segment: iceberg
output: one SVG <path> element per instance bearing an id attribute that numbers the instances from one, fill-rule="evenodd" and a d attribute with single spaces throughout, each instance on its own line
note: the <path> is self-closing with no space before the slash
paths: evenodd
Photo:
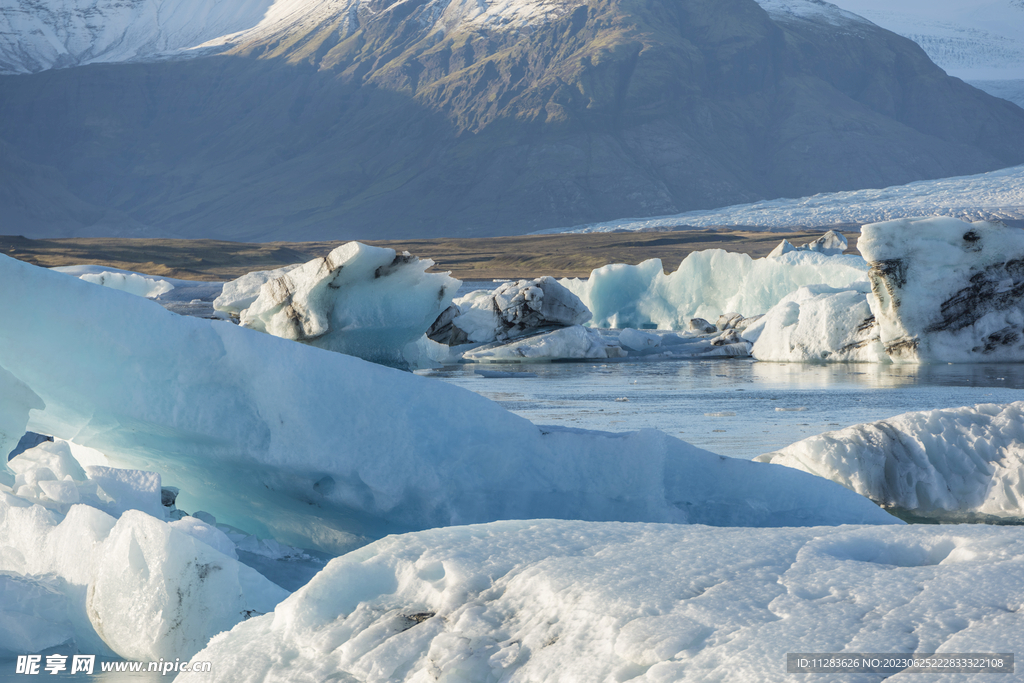
<path id="1" fill-rule="evenodd" d="M 99 266 L 81 265 L 57 267 L 52 270 L 72 275 L 84 281 L 115 289 L 146 298 L 156 298 L 171 291 L 175 288 L 174 281 L 167 278 L 152 277 L 133 272 Z"/>
<path id="2" fill-rule="evenodd" d="M 576 360 L 589 359 L 604 359 L 625 357 L 628 353 L 612 340 L 601 335 L 598 331 L 577 325 L 506 342 L 484 345 L 467 351 L 462 355 L 465 360 L 472 362 L 542 361 L 572 359 Z"/>
<path id="3" fill-rule="evenodd" d="M 748 529 L 540 520 L 506 522 L 425 531 L 386 539 L 332 561 L 319 575 L 266 616 L 251 619 L 214 638 L 196 659 L 213 661 L 213 674 L 181 674 L 177 683 L 256 681 L 515 681 L 525 683 L 560 681 L 786 681 L 787 652 L 1020 652 L 1024 639 L 1017 613 L 1024 590 L 1024 540 L 1015 528 L 988 526 L 933 526 Z"/>
<path id="4" fill-rule="evenodd" d="M 160 472 L 163 482 L 181 489 L 177 502 L 185 509 L 209 511 L 222 523 L 295 546 L 339 553 L 394 532 L 513 518 L 566 518 L 765 526 L 889 522 L 893 518 L 866 499 L 831 482 L 787 468 L 721 457 L 653 430 L 616 434 L 536 426 L 478 395 L 447 384 L 239 327 L 229 322 L 177 316 L 144 300 L 0 256 L 0 318 L 0 368 L 21 391 L 4 397 L 5 415 L 29 416 L 25 428 L 101 451 L 113 466 Z M 64 333 L 64 320 L 77 320 L 74 335 Z"/>
<path id="5" fill-rule="evenodd" d="M 848 248 L 848 240 L 840 233 L 830 229 L 822 236 L 804 245 L 795 246 L 785 239 L 767 256 L 771 259 L 793 251 L 811 251 L 829 255 L 842 255 Z"/>
<path id="6" fill-rule="evenodd" d="M 578 325 L 589 321 L 592 315 L 579 298 L 552 277 L 506 282 L 494 290 L 476 290 L 454 301 L 454 305 L 443 312 L 427 332 L 428 339 L 452 346 L 470 343 L 499 342 L 533 334 L 545 329 Z"/>
<path id="7" fill-rule="evenodd" d="M 900 219 L 863 226 L 858 248 L 871 265 L 869 274 L 873 295 L 869 301 L 879 326 L 881 341 L 889 357 L 896 362 L 991 362 L 1024 361 L 1024 231 L 994 223 L 969 223 L 953 218 Z"/>
<path id="8" fill-rule="evenodd" d="M 715 249 L 688 254 L 675 272 L 665 275 L 660 259 L 651 259 L 638 265 L 612 264 L 594 270 L 588 280 L 568 279 L 560 281 L 580 298 L 593 314 L 592 327 L 685 330 L 693 318 L 715 319 L 724 312 L 734 312 L 746 317 L 762 314 L 801 286 L 822 284 L 839 288 L 864 279 L 868 266 L 861 257 L 854 255 L 832 255 L 812 250 L 797 250 L 768 258 L 754 259 L 747 255 Z"/>
<path id="9" fill-rule="evenodd" d="M 221 292 L 213 302 L 214 309 L 231 315 L 238 318 L 243 311 L 251 306 L 259 296 L 262 285 L 281 277 L 304 264 L 294 264 L 276 269 L 250 272 L 236 279 L 224 284 Z"/>
<path id="10" fill-rule="evenodd" d="M 403 352 L 408 345 L 415 345 L 450 302 L 460 283 L 446 274 L 424 272 L 434 262 L 416 258 L 408 253 L 398 254 L 392 249 L 372 247 L 356 242 L 350 242 L 335 249 L 328 256 L 308 262 L 262 284 L 257 297 L 240 315 L 241 326 L 283 338 L 393 366 L 404 367 L 408 364 Z M 237 305 L 241 291 L 230 295 Z"/>
<path id="11" fill-rule="evenodd" d="M 843 289 L 819 285 L 804 286 L 784 298 L 757 322 L 742 331 L 743 338 L 754 342 L 750 354 L 759 361 L 822 362 L 889 362 L 888 357 L 880 340 L 878 326 L 869 306 L 870 286 L 865 280 Z"/>
<path id="12" fill-rule="evenodd" d="M 878 422 L 862 424 L 808 438 L 773 453 L 758 456 L 758 461 L 785 465 L 832 480 L 885 506 L 908 513 L 914 517 L 935 521 L 1024 521 L 1024 401 L 1006 405 L 984 404 L 968 407 L 907 413 Z"/>

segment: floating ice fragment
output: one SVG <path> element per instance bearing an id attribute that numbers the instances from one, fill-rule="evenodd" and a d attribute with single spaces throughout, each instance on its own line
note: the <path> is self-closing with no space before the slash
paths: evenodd
<path id="1" fill-rule="evenodd" d="M 704 413 L 704 416 L 709 417 L 729 417 L 734 416 L 737 414 L 732 411 L 725 411 L 723 412 L 718 412 Z"/>

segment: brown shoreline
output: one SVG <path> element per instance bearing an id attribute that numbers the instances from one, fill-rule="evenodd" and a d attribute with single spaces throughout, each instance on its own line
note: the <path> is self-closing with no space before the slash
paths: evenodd
<path id="1" fill-rule="evenodd" d="M 692 251 L 718 248 L 759 257 L 767 255 L 784 238 L 797 245 L 816 239 L 823 231 L 765 232 L 717 229 L 668 232 L 570 234 L 481 238 L 445 238 L 416 240 L 364 241 L 372 245 L 389 247 L 436 261 L 432 271 L 450 271 L 458 279 L 503 279 L 549 275 L 557 277 L 587 277 L 594 268 L 611 263 L 636 264 L 651 258 L 660 258 L 667 272 L 675 270 L 681 260 Z M 0 253 L 37 265 L 48 267 L 87 264 L 96 264 L 154 275 L 184 279 L 215 281 L 234 279 L 250 271 L 275 268 L 320 257 L 344 242 L 299 242 L 243 243 L 209 240 L 99 238 L 33 239 L 0 235 Z M 852 250 L 860 233 L 844 231 Z"/>

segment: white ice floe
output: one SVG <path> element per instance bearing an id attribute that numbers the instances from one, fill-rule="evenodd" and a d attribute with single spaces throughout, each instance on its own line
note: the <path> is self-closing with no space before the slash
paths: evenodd
<path id="1" fill-rule="evenodd" d="M 883 522 L 892 518 L 867 500 L 825 480 L 785 468 L 720 457 L 653 430 L 618 434 L 539 427 L 478 395 L 450 385 L 241 328 L 227 322 L 177 316 L 147 302 L 0 256 L 0 366 L 30 391 L 10 405 L 14 415 L 27 415 L 28 429 L 101 450 L 113 465 L 160 471 L 164 481 L 181 489 L 180 506 L 210 511 L 224 524 L 300 547 L 339 552 L 394 531 L 513 518 L 576 518 L 596 520 L 663 521 L 756 526 Z M 64 320 L 78 320 L 73 336 L 64 330 Z"/>
<path id="2" fill-rule="evenodd" d="M 335 248 L 327 257 L 315 259 L 261 285 L 258 297 L 240 316 L 242 326 L 295 341 L 389 365 L 407 366 L 404 349 L 420 339 L 441 313 L 449 306 L 460 283 L 447 274 L 424 272 L 434 263 L 429 259 L 421 260 L 407 253 L 398 254 L 392 249 L 367 246 L 356 241 Z"/>
<path id="3" fill-rule="evenodd" d="M 73 275 L 85 281 L 115 289 L 146 298 L 155 298 L 174 289 L 173 279 L 149 276 L 133 272 L 99 266 L 86 265 L 57 267 L 52 270 Z"/>
<path id="4" fill-rule="evenodd" d="M 690 253 L 675 272 L 665 275 L 660 259 L 651 259 L 638 265 L 614 264 L 595 269 L 587 280 L 569 279 L 560 281 L 580 297 L 593 314 L 592 326 L 618 328 L 651 328 L 686 330 L 692 318 L 715 318 L 729 310 L 747 317 L 764 313 L 787 295 L 804 285 L 823 284 L 835 287 L 844 287 L 865 277 L 867 263 L 856 255 L 829 255 L 812 251 L 794 251 L 769 258 L 754 259 L 747 255 L 715 249 Z"/>
<path id="5" fill-rule="evenodd" d="M 805 286 L 784 298 L 758 321 L 742 332 L 743 338 L 755 342 L 750 354 L 758 360 L 768 361 L 819 362 L 889 362 L 879 337 L 878 329 L 868 303 L 870 285 L 865 281 L 856 283 L 844 290 L 821 285 Z"/>
<path id="6" fill-rule="evenodd" d="M 219 296 L 213 302 L 213 309 L 237 316 L 254 303 L 258 297 L 262 286 L 269 281 L 276 279 L 290 272 L 303 264 L 295 264 L 276 269 L 250 272 L 234 280 L 225 283 Z"/>
<path id="7" fill-rule="evenodd" d="M 751 344 L 730 330 L 720 333 L 694 334 L 628 329 L 618 330 L 595 329 L 575 326 L 506 342 L 480 346 L 461 352 L 462 360 L 473 362 L 532 362 L 566 360 L 642 358 L 646 360 L 687 359 L 722 357 L 749 357 Z"/>
<path id="8" fill-rule="evenodd" d="M 501 343 L 485 345 L 465 352 L 462 357 L 469 362 L 489 361 L 494 362 L 525 361 L 541 361 L 567 359 L 604 359 L 625 357 L 628 353 L 612 340 L 604 337 L 598 331 L 576 325 L 545 333 Z"/>
<path id="9" fill-rule="evenodd" d="M 907 511 L 918 517 L 942 520 L 970 521 L 985 517 L 1024 520 L 1024 402 L 1005 405 L 985 404 L 967 407 L 907 413 L 878 422 L 858 425 L 808 438 L 773 453 L 758 456 L 759 461 L 786 465 L 835 481 L 885 506 Z"/>
<path id="10" fill-rule="evenodd" d="M 535 333 L 539 330 L 584 324 L 592 318 L 591 313 L 578 297 L 553 278 L 547 276 L 530 280 L 509 281 L 492 290 L 477 290 L 455 300 L 453 305 L 438 318 L 427 332 L 428 337 L 438 342 L 454 346 L 469 343 L 501 342 Z"/>
<path id="11" fill-rule="evenodd" d="M 987 526 L 854 527 L 794 529 L 729 529 L 689 526 L 548 521 L 517 521 L 419 532 L 383 540 L 333 561 L 312 582 L 280 604 L 274 614 L 250 620 L 215 638 L 197 658 L 214 662 L 212 675 L 184 674 L 178 683 L 310 681 L 507 681 L 547 683 L 554 681 L 788 681 L 787 652 L 1006 653 L 1023 651 L 1024 635 L 1018 614 L 1024 593 L 1024 537 L 1014 528 Z M 946 683 L 962 680 L 962 673 L 925 676 Z M 888 681 L 921 680 L 916 674 L 897 674 Z M 876 676 L 842 680 L 879 680 Z"/>
<path id="12" fill-rule="evenodd" d="M 1024 360 L 1024 230 L 986 222 L 968 223 L 948 217 L 914 220 L 906 219 L 864 226 L 857 248 L 872 265 L 869 275 L 874 295 L 868 300 L 879 325 L 880 337 L 888 355 L 896 362 L 991 362 Z"/>

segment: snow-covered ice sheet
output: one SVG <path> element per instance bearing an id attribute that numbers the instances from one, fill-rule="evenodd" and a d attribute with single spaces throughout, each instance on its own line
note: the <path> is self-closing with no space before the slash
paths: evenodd
<path id="1" fill-rule="evenodd" d="M 749 255 L 716 249 L 690 253 L 684 258 L 675 272 L 665 275 L 660 259 L 650 259 L 638 265 L 614 264 L 595 269 L 587 280 L 567 279 L 560 281 L 581 298 L 594 315 L 590 326 L 620 328 L 651 328 L 686 330 L 692 318 L 717 319 L 721 314 L 733 312 L 748 317 L 764 313 L 802 285 L 825 284 L 834 287 L 844 287 L 865 277 L 867 263 L 856 255 L 827 255 L 811 251 L 793 251 L 772 257 L 753 259 Z"/>
<path id="2" fill-rule="evenodd" d="M 935 216 L 949 216 L 971 221 L 990 220 L 1024 220 L 1024 165 L 980 174 L 914 182 L 906 185 L 821 194 L 800 198 L 783 198 L 664 216 L 645 218 L 625 218 L 607 222 L 546 230 L 534 234 L 577 233 L 718 227 L 741 227 L 749 229 L 791 229 L 798 226 L 817 227 L 871 223 L 900 218 Z"/>
<path id="3" fill-rule="evenodd" d="M 950 217 L 913 220 L 905 219 L 863 226 L 858 248 L 872 266 L 869 275 L 873 294 L 868 300 L 879 327 L 880 338 L 889 357 L 896 362 L 989 362 L 1024 361 L 1024 230 L 986 222 L 968 223 Z"/>
<path id="4" fill-rule="evenodd" d="M 289 681 L 508 681 L 548 683 L 552 681 L 791 681 L 785 672 L 787 652 L 1021 652 L 1024 645 L 1019 613 L 1024 593 L 1024 538 L 1016 528 L 985 526 L 928 526 L 777 529 L 729 529 L 689 526 L 541 521 L 517 521 L 427 531 L 384 539 L 338 559 L 269 615 L 248 621 L 213 639 L 199 657 L 213 661 L 214 676 L 182 675 L 177 681 Z M 927 681 L 963 681 L 959 674 L 926 675 Z M 897 674 L 887 681 L 922 680 L 913 674 Z M 879 676 L 842 676 L 842 680 L 877 681 Z"/>
<path id="5" fill-rule="evenodd" d="M 655 431 L 614 434 L 539 427 L 470 392 L 421 377 L 237 327 L 231 323 L 176 316 L 144 300 L 0 256 L 0 319 L 0 364 L 46 404 L 30 413 L 27 428 L 101 450 L 113 464 L 160 472 L 166 485 L 180 487 L 182 508 L 212 512 L 222 523 L 300 547 L 340 551 L 395 531 L 508 518 L 577 518 L 599 520 L 694 522 L 733 525 L 825 524 L 887 521 L 891 518 L 865 499 L 825 480 L 784 468 L 720 457 Z M 62 321 L 77 321 L 74 336 L 63 333 Z"/>
<path id="6" fill-rule="evenodd" d="M 871 289 L 867 281 L 853 283 L 848 289 L 839 289 L 821 285 L 804 286 L 784 298 L 758 321 L 743 331 L 743 338 L 755 342 L 750 354 L 756 359 L 763 361 L 814 362 L 890 362 L 879 337 L 878 328 L 868 302 Z"/>
<path id="7" fill-rule="evenodd" d="M 409 363 L 404 353 L 407 346 L 415 345 L 441 313 L 449 306 L 460 283 L 446 273 L 425 273 L 434 262 L 390 249 L 350 242 L 333 250 L 326 257 L 315 259 L 263 283 L 255 300 L 240 315 L 241 326 L 325 349 L 397 367 L 404 367 Z"/>
<path id="8" fill-rule="evenodd" d="M 862 424 L 808 438 L 756 459 L 792 467 L 833 480 L 887 507 L 911 513 L 916 518 L 947 521 L 975 521 L 981 519 L 1024 521 L 1024 402 L 1005 405 L 991 404 L 908 413 L 877 422 Z"/>

